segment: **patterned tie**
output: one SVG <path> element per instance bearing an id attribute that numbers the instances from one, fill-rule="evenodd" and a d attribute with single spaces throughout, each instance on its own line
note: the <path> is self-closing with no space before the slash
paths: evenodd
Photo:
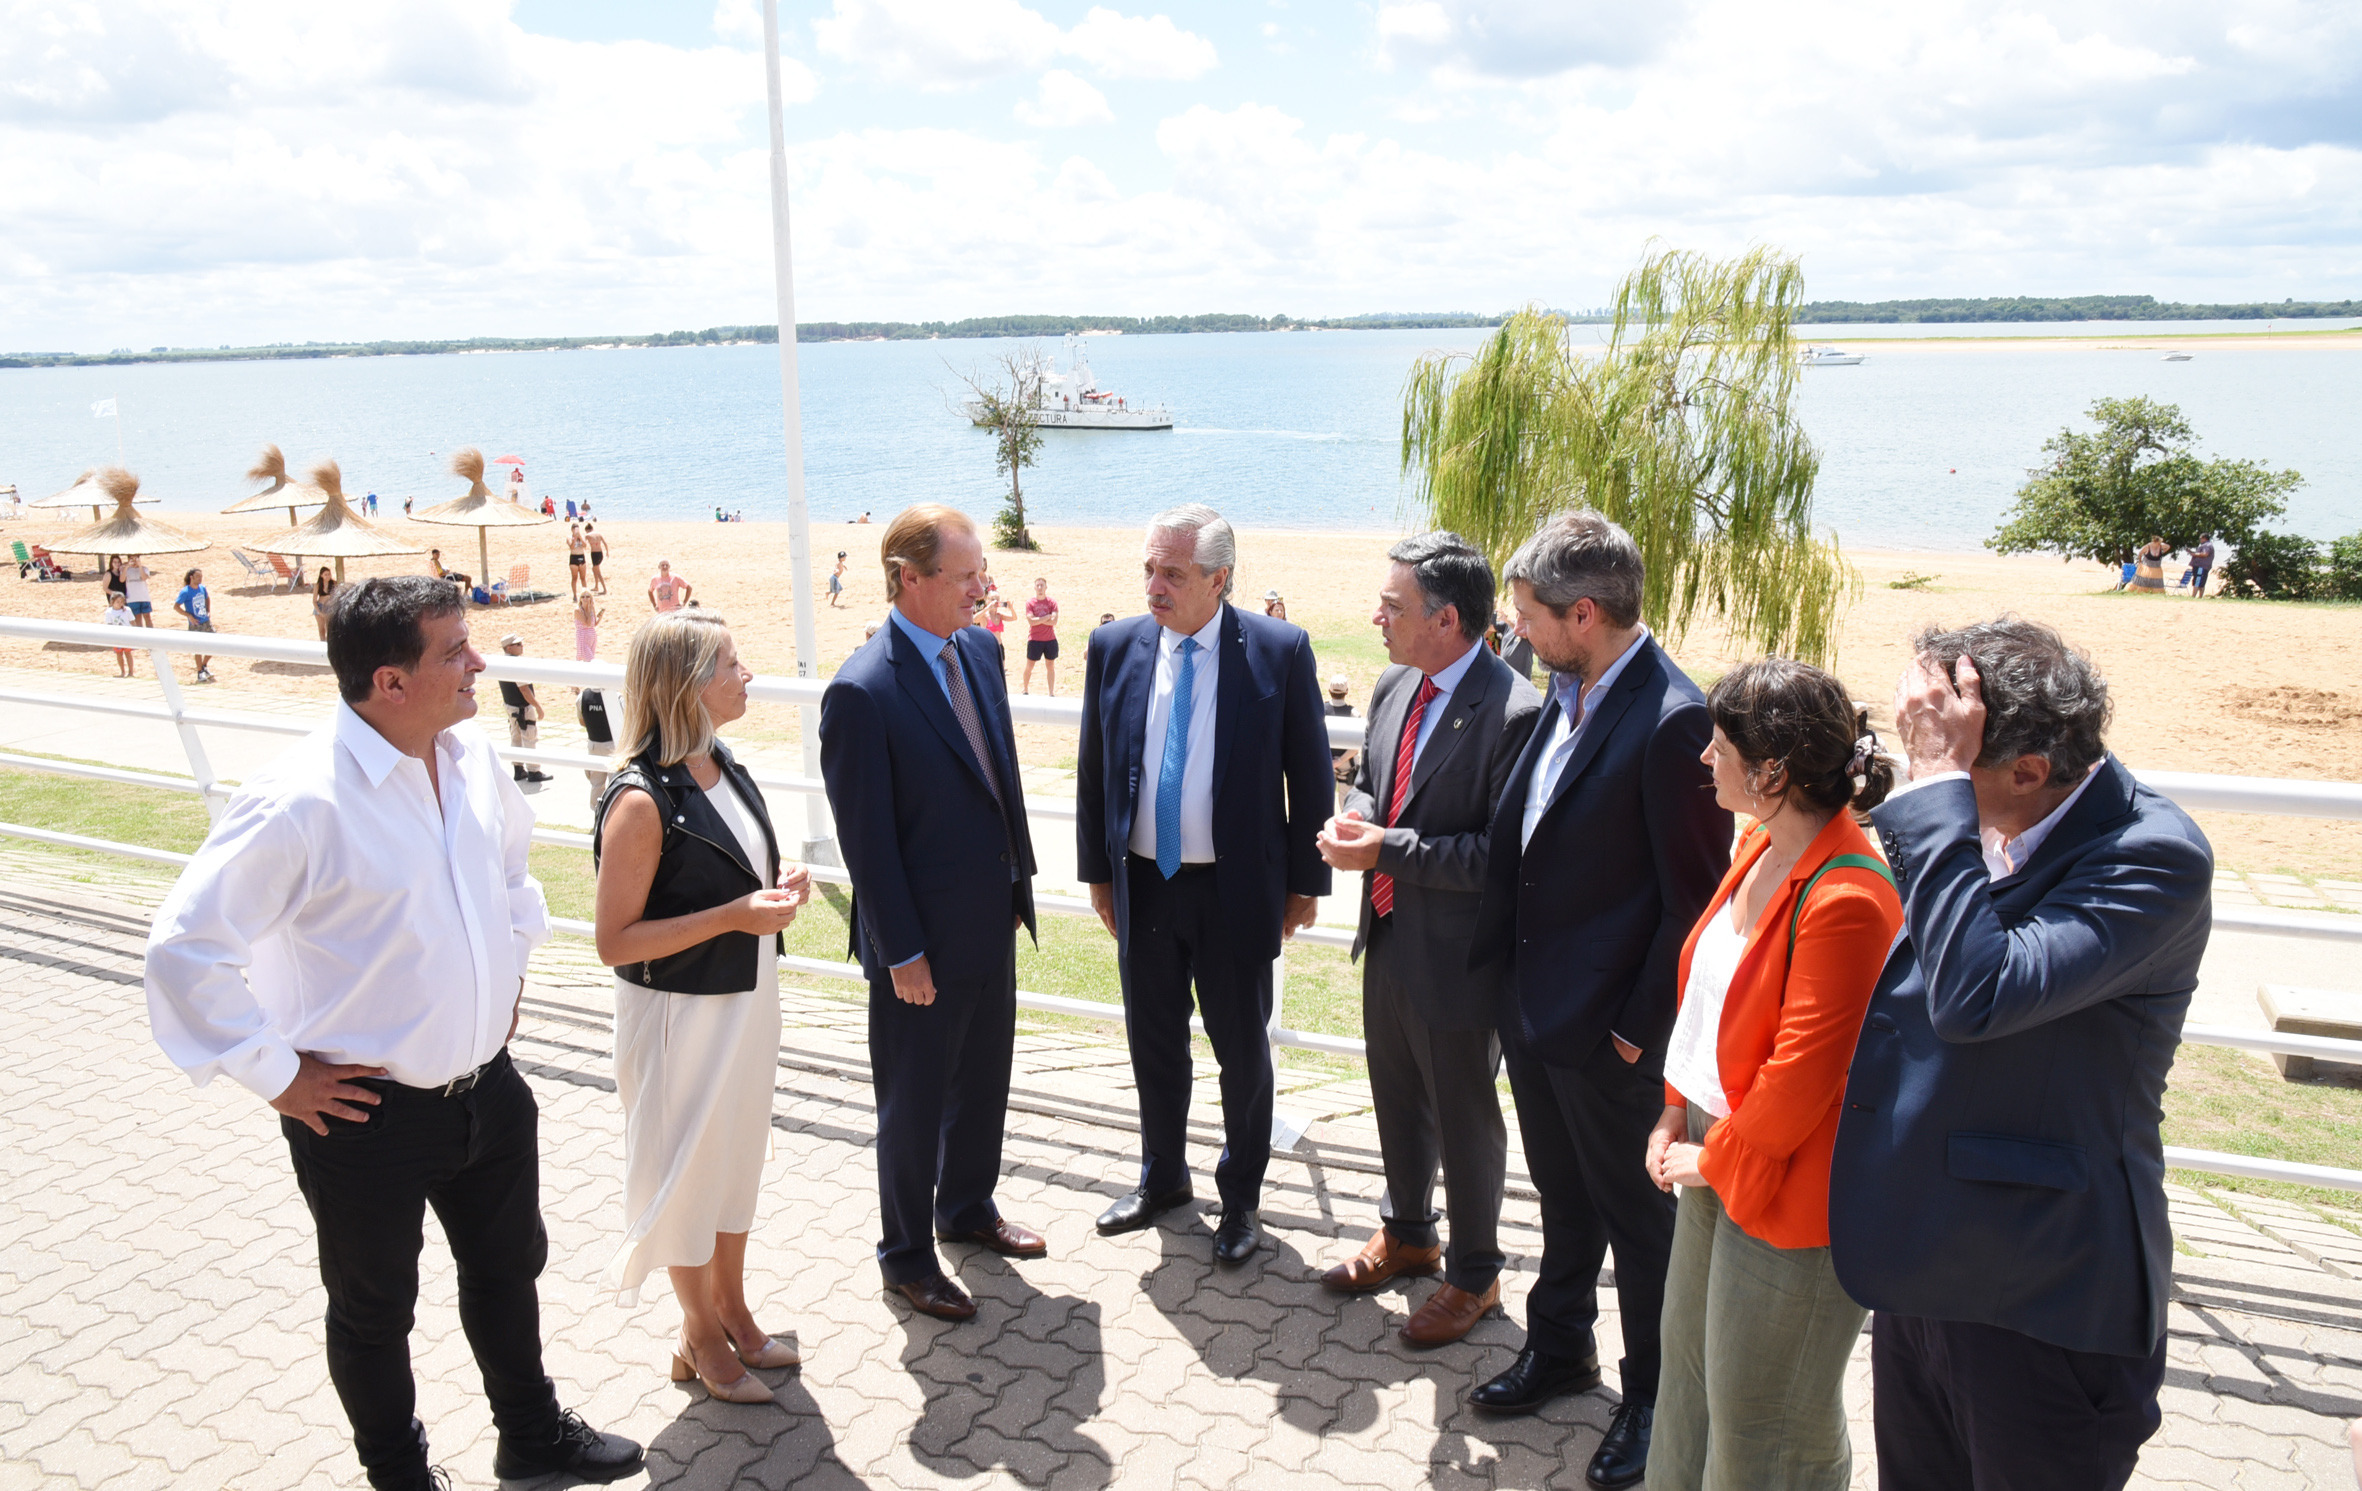
<path id="1" fill-rule="evenodd" d="M 1423 679 L 1405 723 L 1396 756 L 1385 826 L 1394 826 L 1406 801 L 1413 773 L 1418 736 L 1428 704 L 1440 691 L 1430 676 Z M 1371 887 L 1372 908 L 1377 917 L 1390 916 L 1394 905 L 1394 878 L 1382 872 L 1373 872 Z"/>
<path id="2" fill-rule="evenodd" d="M 1194 638 L 1184 637 L 1176 646 L 1176 673 L 1159 775 L 1155 808 L 1158 868 L 1168 880 L 1178 874 L 1182 855 L 1180 811 L 1193 703 L 1194 654 L 1199 648 Z"/>
<path id="3" fill-rule="evenodd" d="M 984 736 L 979 713 L 970 692 L 957 656 L 955 642 L 947 638 L 938 656 L 944 664 L 951 706 L 990 790 L 1005 814 L 1006 807 Z"/>

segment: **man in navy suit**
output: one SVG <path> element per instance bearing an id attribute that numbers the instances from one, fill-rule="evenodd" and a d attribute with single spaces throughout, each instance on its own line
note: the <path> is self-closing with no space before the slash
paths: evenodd
<path id="1" fill-rule="evenodd" d="M 1189 1025 L 1193 995 L 1219 1065 L 1226 1144 L 1215 1174 L 1223 1208 L 1212 1251 L 1218 1262 L 1242 1263 L 1258 1246 L 1257 1210 L 1269 1153 L 1274 1081 L 1267 1034 L 1272 1008 L 1272 967 L 1285 939 L 1309 923 L 1332 878 L 1315 842 L 1335 799 L 1314 654 L 1303 629 L 1229 605 L 1236 559 L 1233 530 L 1213 509 L 1192 504 L 1161 513 L 1149 526 L 1144 566 L 1149 615 L 1098 626 L 1088 641 L 1078 773 L 1078 866 L 1094 907 L 1118 944 L 1129 1043 L 1140 1107 L 1143 1153 L 1138 1186 L 1098 1219 L 1103 1234 L 1135 1230 L 1194 1198 L 1184 1144 L 1193 1077 Z"/>
<path id="2" fill-rule="evenodd" d="M 1602 1381 L 1594 1334 L 1599 1271 L 1612 1245 L 1624 1347 L 1621 1402 L 1586 1471 L 1594 1486 L 1633 1486 L 1645 1472 L 1660 1361 L 1659 1320 L 1674 1228 L 1674 1201 L 1645 1175 L 1646 1137 L 1662 1109 L 1664 1052 L 1675 1020 L 1678 955 L 1729 865 L 1734 820 L 1717 805 L 1702 753 L 1713 733 L 1702 694 L 1640 624 L 1644 563 L 1630 535 L 1593 511 L 1575 511 L 1551 520 L 1505 567 L 1520 628 L 1552 675 L 1548 697 L 1495 813 L 1471 966 L 1507 965 L 1498 1021 L 1525 1153 L 1541 1202 L 1544 1256 L 1528 1302 L 1528 1341 L 1513 1365 L 1469 1394 L 1473 1405 L 1498 1412 L 1529 1412 L 1563 1394 L 1593 1388 Z"/>
<path id="3" fill-rule="evenodd" d="M 1889 954 L 1854 1055 L 1831 1172 L 1833 1266 L 1848 1294 L 1873 1310 L 1874 1413 L 1881 1486 L 1912 1491 L 2114 1491 L 2130 1479 L 2140 1445 L 2158 1428 L 2172 1254 L 2160 1129 L 2162 1096 L 2211 927 L 2212 849 L 2192 820 L 2106 754 L 2107 687 L 2088 661 L 2042 624 L 2010 618 L 1918 637 L 1895 707 L 1914 782 L 1872 814 L 1903 899 L 1904 929 Z"/>
<path id="4" fill-rule="evenodd" d="M 888 527 L 882 546 L 890 619 L 840 669 L 823 696 L 821 724 L 822 770 L 853 887 L 852 949 L 867 977 L 883 1237 L 876 1252 L 888 1289 L 922 1313 L 954 1321 L 972 1318 L 976 1305 L 940 1266 L 934 1239 L 972 1243 L 1011 1258 L 1046 1254 L 1044 1239 L 1001 1218 L 995 1204 L 1013 1053 L 1015 928 L 1034 926 L 1032 854 L 998 639 L 968 622 L 985 589 L 982 542 L 971 519 L 948 507 L 921 505 L 907 510 Z"/>

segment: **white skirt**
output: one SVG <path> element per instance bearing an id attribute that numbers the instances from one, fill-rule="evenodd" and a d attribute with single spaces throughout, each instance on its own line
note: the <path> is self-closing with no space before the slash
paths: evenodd
<path id="1" fill-rule="evenodd" d="M 771 1154 L 773 1104 L 782 1021 L 776 979 L 766 977 L 758 989 L 732 995 L 688 995 L 652 991 L 617 979 L 615 1070 L 626 1119 L 625 1234 L 605 1277 L 624 1305 L 637 1305 L 640 1285 L 651 1271 L 672 1266 L 697 1267 L 712 1261 L 716 1234 L 751 1231 L 765 1163 Z"/>

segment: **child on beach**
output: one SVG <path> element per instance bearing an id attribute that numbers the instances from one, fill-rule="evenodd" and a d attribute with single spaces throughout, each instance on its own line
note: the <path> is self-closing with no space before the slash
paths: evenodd
<path id="1" fill-rule="evenodd" d="M 594 593 L 586 588 L 577 596 L 574 615 L 576 652 L 577 661 L 595 661 L 597 641 L 597 628 L 603 620 L 603 609 L 597 608 Z"/>
<path id="2" fill-rule="evenodd" d="M 832 608 L 839 608 L 843 585 L 843 580 L 847 567 L 847 551 L 838 551 L 834 568 L 828 580 L 829 603 Z"/>
<path id="3" fill-rule="evenodd" d="M 133 617 L 122 591 L 110 590 L 105 596 L 104 624 L 129 628 L 133 623 Z M 119 677 L 135 677 L 133 648 L 117 647 L 114 652 Z"/>

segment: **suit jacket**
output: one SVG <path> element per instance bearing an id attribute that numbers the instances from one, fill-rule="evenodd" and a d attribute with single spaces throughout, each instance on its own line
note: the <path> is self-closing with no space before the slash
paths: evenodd
<path id="1" fill-rule="evenodd" d="M 1730 1113 L 1707 1132 L 1698 1166 L 1734 1225 L 1777 1248 L 1827 1247 L 1830 1165 L 1850 1060 L 1881 967 L 1903 919 L 1898 894 L 1876 870 L 1850 865 L 1822 871 L 1831 859 L 1848 854 L 1871 855 L 1871 845 L 1850 813 L 1841 811 L 1816 835 L 1770 897 L 1750 932 L 1724 999 L 1715 1039 L 1716 1069 Z M 1677 986 L 1685 996 L 1692 958 L 1708 918 L 1728 916 L 1730 900 L 1771 842 L 1760 828 L 1744 838 L 1728 874 L 1682 950 Z M 1682 1092 L 1667 1083 L 1668 1105 L 1704 1098 Z"/>
<path id="2" fill-rule="evenodd" d="M 2164 1190 L 2160 1103 L 2211 926 L 2212 849 L 2194 822 L 2110 757 L 2022 870 L 1989 881 L 1971 784 L 1936 782 L 1883 804 L 1873 818 L 1903 895 L 1904 930 L 1887 957 L 1851 1067 L 1831 1175 L 1830 1229 L 1836 1273 L 1849 1295 L 1868 1307 L 1910 1315 L 1993 1324 L 2072 1350 L 2146 1357 L 2165 1329 L 2172 1246 Z"/>
<path id="3" fill-rule="evenodd" d="M 1394 912 L 1388 951 L 1422 1020 L 1436 1029 L 1493 1029 L 1504 974 L 1497 964 L 1479 975 L 1469 972 L 1469 954 L 1482 897 L 1493 815 L 1543 705 L 1538 691 L 1481 643 L 1451 696 L 1429 702 L 1436 724 L 1417 760 L 1400 817 L 1382 836 L 1377 870 L 1394 877 Z M 1424 676 L 1411 666 L 1388 667 L 1372 693 L 1366 746 L 1357 761 L 1343 807 L 1382 824 L 1395 787 L 1395 768 L 1404 730 Z M 1366 950 L 1372 929 L 1371 874 L 1364 872 L 1354 958 Z"/>
<path id="4" fill-rule="evenodd" d="M 1699 758 L 1712 735 L 1702 693 L 1649 636 L 1596 706 L 1596 714 L 1558 779 L 1529 844 L 1519 842 L 1534 768 L 1561 714 L 1554 694 L 1547 697 L 1496 810 L 1471 969 L 1505 962 L 1508 979 L 1498 1018 L 1504 1046 L 1552 1065 L 1579 1067 L 1613 1032 L 1660 1059 L 1675 1016 L 1679 952 L 1729 864 L 1734 819 L 1715 802 L 1710 772 Z"/>
<path id="5" fill-rule="evenodd" d="M 1279 955 L 1286 895 L 1327 895 L 1332 875 L 1316 849 L 1317 834 L 1333 809 L 1335 789 L 1315 661 L 1307 633 L 1291 624 L 1223 605 L 1211 788 L 1217 893 L 1242 963 L 1268 962 Z M 1078 871 L 1084 883 L 1113 883 L 1120 950 L 1128 951 L 1129 887 L 1126 863 L 1136 811 L 1145 794 L 1153 811 L 1154 784 L 1141 781 L 1146 721 L 1157 661 L 1159 624 L 1152 614 L 1102 624 L 1089 635 L 1083 698 L 1077 800 Z"/>
<path id="6" fill-rule="evenodd" d="M 889 978 L 891 967 L 924 952 L 939 989 L 1005 978 L 1013 939 L 1012 908 L 1031 932 L 1036 926 L 1031 880 L 1036 868 L 1022 796 L 998 639 L 979 627 L 963 627 L 954 636 L 1007 802 L 1006 817 L 992 794 L 929 659 L 890 619 L 838 671 L 823 695 L 820 732 L 823 777 L 854 892 L 850 951 L 873 981 Z"/>

